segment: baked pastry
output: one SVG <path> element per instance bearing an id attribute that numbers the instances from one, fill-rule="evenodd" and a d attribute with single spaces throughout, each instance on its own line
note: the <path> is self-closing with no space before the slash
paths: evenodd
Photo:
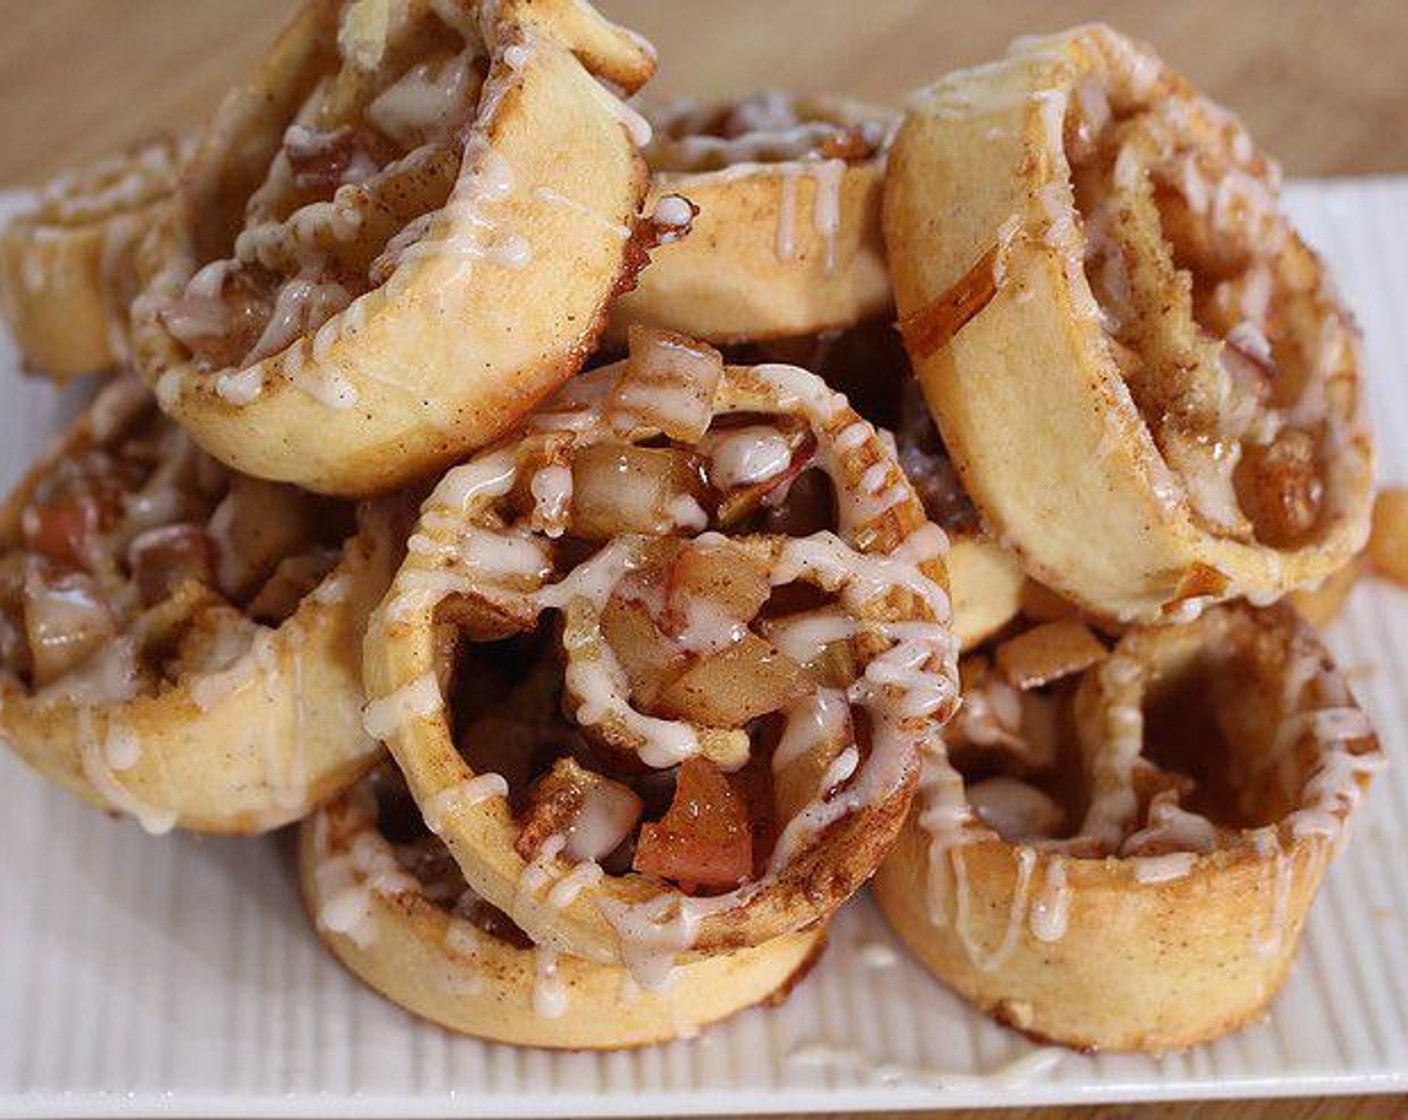
<path id="1" fill-rule="evenodd" d="M 355 975 L 396 1004 L 455 1031 L 514 1045 L 580 1049 L 617 1049 L 692 1037 L 702 1028 L 752 1005 L 779 1003 L 812 967 L 826 941 L 822 927 L 788 935 L 762 945 L 706 958 L 680 968 L 668 991 L 639 990 L 624 967 L 590 963 L 538 946 L 502 912 L 474 894 L 444 844 L 428 830 L 394 769 L 386 766 L 334 803 L 319 810 L 300 826 L 299 867 L 303 898 L 325 944 Z"/>
<path id="2" fill-rule="evenodd" d="M 386 491 L 446 464 L 503 433 L 580 366 L 594 344 L 608 299 L 644 259 L 634 226 L 646 176 L 637 149 L 649 129 L 608 87 L 634 90 L 654 69 L 649 46 L 576 0 L 346 0 L 309 0 L 253 77 L 229 95 L 200 142 L 161 241 L 156 273 L 134 309 L 136 360 L 160 402 L 213 455 L 245 473 L 350 497 Z"/>
<path id="3" fill-rule="evenodd" d="M 884 169 L 884 143 L 894 122 L 891 112 L 835 96 L 795 97 L 768 91 L 725 104 L 704 106 L 688 100 L 646 109 L 655 129 L 646 157 L 653 177 L 647 212 L 657 200 L 683 195 L 696 210 L 690 235 L 655 250 L 635 289 L 618 300 L 612 310 L 612 334 L 621 338 L 630 323 L 658 326 L 721 344 L 800 335 L 852 325 L 888 312 L 892 303 L 880 228 L 880 203 Z"/>
<path id="4" fill-rule="evenodd" d="M 636 328 L 627 360 L 582 374 L 530 420 L 526 434 L 448 472 L 424 506 L 406 560 L 367 631 L 367 730 L 387 742 L 429 824 L 450 848 L 471 886 L 542 944 L 598 962 L 625 962 L 642 984 L 662 984 L 678 957 L 751 947 L 825 920 L 872 872 L 898 829 L 911 798 L 920 744 L 933 740 L 957 701 L 956 660 L 943 585 L 943 535 L 927 522 L 887 443 L 816 376 L 794 366 L 725 367 L 718 352 L 683 338 Z M 581 887 L 569 903 L 551 882 Z"/>
<path id="5" fill-rule="evenodd" d="M 901 937 L 933 973 L 980 1008 L 1029 1034 L 1082 1048 L 1168 1050 L 1205 1041 L 1259 1017 L 1284 980 L 1309 906 L 1347 822 L 1383 761 L 1372 728 L 1311 628 L 1283 604 L 1265 610 L 1239 604 L 1212 609 L 1192 624 L 1132 629 L 1110 651 L 1074 619 L 1045 624 L 964 662 L 965 703 L 942 748 L 928 752 L 917 806 L 873 887 L 881 908 Z"/>
<path id="6" fill-rule="evenodd" d="M 10 220 L 0 232 L 0 309 L 27 367 L 59 379 L 111 369 L 127 356 L 128 306 L 139 288 L 135 260 L 138 244 L 168 205 L 176 181 L 179 158 L 175 142 L 161 138 L 131 151 L 60 176 L 41 188 L 37 204 Z"/>
<path id="7" fill-rule="evenodd" d="M 893 143 L 884 208 L 891 272 L 907 346 L 965 488 L 994 533 L 1013 546 L 1031 574 L 1094 612 L 1123 621 L 1184 618 L 1211 601 L 1245 596 L 1263 604 L 1339 569 L 1363 546 L 1368 527 L 1373 451 L 1361 414 L 1359 337 L 1324 268 L 1278 209 L 1279 172 L 1232 116 L 1200 95 L 1149 51 L 1100 25 L 1018 43 L 1001 62 L 948 76 L 918 97 Z"/>
<path id="8" fill-rule="evenodd" d="M 950 543 L 946 559 L 954 633 L 962 650 L 973 648 L 1006 626 L 1020 613 L 1027 579 L 1014 553 L 989 537 L 974 506 L 966 494 L 930 415 L 897 333 L 888 321 L 873 321 L 848 330 L 728 348 L 729 360 L 747 363 L 770 361 L 792 362 L 812 370 L 843 394 L 860 415 L 893 437 L 897 458 L 931 522 L 943 529 Z"/>
<path id="9" fill-rule="evenodd" d="M 233 474 L 204 454 L 158 410 L 140 381 L 128 373 L 110 382 L 88 411 L 33 470 L 0 511 L 0 736 L 32 767 L 97 806 L 132 815 L 151 833 L 180 827 L 209 832 L 250 833 L 279 827 L 346 787 L 373 763 L 379 746 L 361 730 L 360 643 L 368 614 L 389 584 L 401 547 L 394 500 L 363 510 Z"/>

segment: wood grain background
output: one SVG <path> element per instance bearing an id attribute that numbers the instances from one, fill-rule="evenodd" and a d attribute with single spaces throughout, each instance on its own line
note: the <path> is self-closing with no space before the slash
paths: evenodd
<path id="1" fill-rule="evenodd" d="M 1296 176 L 1408 172 L 1408 6 L 1404 0 L 1090 0 L 702 0 L 600 0 L 602 9 L 652 38 L 662 53 L 658 92 L 715 95 L 767 86 L 801 90 L 832 89 L 892 104 L 946 69 L 991 58 L 1016 34 L 1052 30 L 1081 20 L 1104 19 L 1149 41 L 1213 95 L 1242 114 L 1263 144 Z M 130 145 L 159 131 L 189 129 L 204 119 L 227 84 L 254 60 L 293 4 L 287 0 L 0 0 L 0 186 L 34 182 L 81 161 Z M 1254 1102 L 1025 1111 L 1020 1116 L 1220 1120 L 1327 1120 L 1332 1117 L 1408 1118 L 1408 1099 L 1367 1098 L 1358 1100 Z M 962 1112 L 953 1117 L 1002 1117 L 1001 1113 Z"/>
<path id="2" fill-rule="evenodd" d="M 651 37 L 662 53 L 658 91 L 716 94 L 768 85 L 801 90 L 834 89 L 890 103 L 950 67 L 990 59 L 1014 36 L 1101 17 L 1156 44 L 1173 63 L 1246 118 L 1254 132 L 1294 175 L 1332 175 L 1408 170 L 1408 2 L 1394 0 L 1000 0 L 602 0 L 601 8 Z M 256 57 L 292 4 L 286 0 L 0 0 L 0 184 L 26 183 L 163 130 L 189 127 L 201 120 L 227 83 Z"/>

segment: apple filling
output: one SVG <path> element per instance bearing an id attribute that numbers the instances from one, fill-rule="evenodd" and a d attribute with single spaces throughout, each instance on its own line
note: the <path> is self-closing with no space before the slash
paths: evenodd
<path id="1" fill-rule="evenodd" d="M 348 4 L 342 15 L 339 64 L 314 83 L 269 155 L 262 181 L 249 183 L 242 214 L 193 216 L 198 226 L 226 227 L 198 232 L 196 250 L 203 262 L 160 315 L 169 333 L 188 350 L 197 368 L 210 372 L 249 367 L 315 334 L 361 295 L 383 284 L 427 236 L 446 208 L 469 153 L 489 159 L 469 137 L 491 62 L 474 18 L 452 7 L 410 0 L 393 8 L 386 27 L 365 27 L 366 5 Z M 222 382 L 222 394 L 237 400 L 252 387 Z M 514 252 L 511 248 L 464 244 L 464 253 Z"/>
<path id="2" fill-rule="evenodd" d="M 1092 86 L 1073 101 L 1064 121 L 1063 148 L 1070 163 L 1079 235 L 1054 184 L 1043 189 L 1052 220 L 1045 237 L 1053 244 L 1070 245 L 1092 293 L 1111 354 L 1164 459 L 1204 528 L 1219 535 L 1281 548 L 1296 548 L 1314 540 L 1326 517 L 1328 459 L 1335 453 L 1344 402 L 1331 398 L 1352 389 L 1356 358 L 1353 328 L 1323 281 L 1322 270 L 1277 208 L 1278 169 L 1252 151 L 1241 126 L 1206 105 L 1173 97 L 1140 109 L 1108 101 Z M 1194 127 L 1215 137 L 1214 143 L 1193 140 Z"/>
<path id="3" fill-rule="evenodd" d="M 336 565 L 342 541 L 352 528 L 349 508 L 279 485 L 235 475 L 199 450 L 177 426 L 164 418 L 135 379 L 122 378 L 103 392 L 86 419 L 86 436 L 45 472 L 25 495 L 16 519 L 5 531 L 0 559 L 0 666 L 33 690 L 100 702 L 120 702 L 191 674 L 223 670 L 247 652 L 260 625 L 278 626 Z"/>
<path id="4" fill-rule="evenodd" d="M 450 473 L 427 503 L 386 610 L 391 624 L 432 602 L 439 673 L 456 745 L 475 774 L 502 778 L 515 815 L 518 852 L 532 870 L 562 858 L 591 876 L 636 873 L 689 896 L 742 903 L 739 894 L 774 880 L 839 822 L 907 794 L 917 772 L 917 752 L 956 702 L 945 595 L 924 569 L 942 554 L 943 538 L 926 521 L 886 443 L 833 391 L 809 373 L 791 366 L 725 367 L 719 352 L 669 333 L 635 328 L 627 360 L 578 377 L 534 417 L 525 436 Z M 856 883 L 832 883 L 842 898 Z"/>

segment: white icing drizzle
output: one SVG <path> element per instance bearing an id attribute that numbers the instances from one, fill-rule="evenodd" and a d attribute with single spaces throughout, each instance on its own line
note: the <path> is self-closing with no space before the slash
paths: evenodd
<path id="1" fill-rule="evenodd" d="M 550 538 L 557 539 L 566 531 L 573 497 L 573 478 L 571 469 L 563 464 L 550 463 L 538 469 L 531 478 L 529 488 L 535 502 L 533 516 L 534 527 Z"/>
<path id="2" fill-rule="evenodd" d="M 601 867 L 590 859 L 576 864 L 568 873 L 556 882 L 548 892 L 547 902 L 550 907 L 556 910 L 562 910 L 571 905 L 582 892 L 598 884 L 603 878 L 605 873 Z"/>
<path id="3" fill-rule="evenodd" d="M 80 713 L 80 732 L 83 741 L 80 754 L 81 767 L 84 775 L 97 793 L 115 809 L 130 816 L 150 835 L 162 835 L 171 831 L 177 823 L 178 814 L 172 809 L 150 805 L 136 795 L 118 779 L 115 772 L 132 770 L 140 759 L 140 745 L 133 731 L 110 717 L 104 737 L 99 738 L 91 712 L 84 708 Z"/>
<path id="4" fill-rule="evenodd" d="M 487 800 L 498 797 L 507 797 L 509 788 L 506 780 L 499 774 L 486 772 L 450 785 L 423 799 L 421 805 L 424 820 L 428 828 L 437 835 L 442 835 L 451 816 L 466 811 Z"/>
<path id="5" fill-rule="evenodd" d="M 1029 919 L 1029 926 L 1033 936 L 1042 942 L 1055 942 L 1064 938 L 1068 925 L 1071 894 L 1068 884 L 1065 861 L 1059 856 L 1048 856 L 1045 865 L 1044 888 L 1032 901 Z"/>
<path id="6" fill-rule="evenodd" d="M 555 833 L 544 840 L 533 857 L 525 866 L 520 876 L 515 895 L 513 913 L 524 913 L 531 910 L 545 887 L 552 881 L 557 860 L 564 850 L 567 838 L 562 833 Z"/>
<path id="7" fill-rule="evenodd" d="M 376 832 L 372 819 L 365 810 L 357 808 L 359 829 L 349 837 L 344 850 L 334 853 L 329 839 L 330 823 L 327 810 L 321 810 L 314 819 L 315 881 L 318 904 L 316 918 L 319 928 L 350 937 L 359 947 L 367 947 L 375 938 L 375 927 L 372 921 L 374 896 L 394 897 L 401 894 L 420 892 L 420 884 L 400 867 L 388 843 Z"/>
<path id="8" fill-rule="evenodd" d="M 998 944 L 989 950 L 978 943 L 971 929 L 970 901 L 971 897 L 962 845 L 948 849 L 948 858 L 955 885 L 954 929 L 970 961 L 981 971 L 988 972 L 996 970 L 1008 959 L 1016 948 L 1031 899 L 1031 879 L 1038 856 L 1034 849 L 1025 846 L 1015 849 L 1016 878 L 1009 904 L 1007 921 Z"/>
<path id="9" fill-rule="evenodd" d="M 363 726 L 369 736 L 383 742 L 396 734 L 413 719 L 438 714 L 444 710 L 444 699 L 436 673 L 430 670 L 383 697 L 370 701 L 363 710 Z"/>
<path id="10" fill-rule="evenodd" d="M 795 234 L 797 181 L 800 170 L 796 164 L 788 164 L 779 168 L 779 201 L 775 245 L 775 255 L 779 261 L 790 262 L 795 256 Z"/>
<path id="11" fill-rule="evenodd" d="M 1198 858 L 1196 854 L 1191 852 L 1172 852 L 1163 855 L 1136 857 L 1130 860 L 1135 880 L 1142 884 L 1154 884 L 1167 882 L 1183 878 L 1189 875 L 1196 865 Z"/>
<path id="12" fill-rule="evenodd" d="M 629 240 L 632 232 L 628 225 L 600 213 L 587 205 L 547 187 L 539 186 L 534 189 L 533 194 L 539 200 L 562 207 L 587 219 L 600 228 L 623 241 Z"/>
<path id="13" fill-rule="evenodd" d="M 858 1049 L 833 1045 L 827 1041 L 803 1042 L 788 1052 L 785 1059 L 789 1064 L 807 1068 L 829 1068 L 848 1073 L 865 1075 L 877 1083 L 890 1085 L 909 1084 L 930 1086 L 940 1089 L 1001 1089 L 1024 1084 L 1053 1070 L 1070 1052 L 1057 1047 L 1045 1047 L 1032 1050 L 992 1070 L 976 1074 L 889 1062 L 878 1062 Z"/>
<path id="14" fill-rule="evenodd" d="M 813 205 L 813 224 L 825 247 L 825 260 L 827 274 L 834 272 L 837 261 L 838 236 L 840 225 L 840 192 L 846 165 L 843 160 L 831 159 L 818 162 L 813 171 L 815 190 Z"/>
<path id="15" fill-rule="evenodd" d="M 783 771 L 793 762 L 810 754 L 819 743 L 838 742 L 848 731 L 850 720 L 849 708 L 843 691 L 821 688 L 795 702 L 785 713 L 784 729 L 773 755 L 772 766 L 775 773 Z"/>
<path id="16" fill-rule="evenodd" d="M 709 433 L 699 446 L 709 460 L 709 477 L 716 487 L 727 489 L 758 483 L 774 477 L 789 467 L 793 457 L 793 447 L 777 428 L 765 425 L 755 425 Z"/>
<path id="17" fill-rule="evenodd" d="M 567 1009 L 567 992 L 558 973 L 558 954 L 556 950 L 539 944 L 534 950 L 534 982 L 532 992 L 532 1005 L 534 1014 L 540 1018 L 553 1019 L 561 1017 Z"/>

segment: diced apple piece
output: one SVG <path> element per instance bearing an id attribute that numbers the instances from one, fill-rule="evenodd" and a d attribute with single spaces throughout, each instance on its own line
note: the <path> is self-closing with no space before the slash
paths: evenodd
<path id="1" fill-rule="evenodd" d="M 573 461 L 572 533 L 588 540 L 607 540 L 628 533 L 665 534 L 682 529 L 703 529 L 708 518 L 699 502 L 703 492 L 696 458 L 686 452 L 618 444 L 598 444 L 579 449 Z"/>
<path id="2" fill-rule="evenodd" d="M 641 429 L 656 429 L 672 439 L 693 444 L 707 431 L 713 414 L 713 399 L 724 368 L 722 356 L 712 347 L 672 332 L 633 324 L 629 329 L 629 354 L 620 379 L 606 407 L 614 429 L 625 432 Z"/>
<path id="3" fill-rule="evenodd" d="M 579 861 L 604 859 L 631 834 L 644 809 L 641 798 L 627 786 L 584 768 L 571 757 L 556 760 L 551 770 L 534 784 L 516 847 L 523 858 L 531 858 L 550 835 L 561 834 L 567 839 L 565 851 L 569 858 Z"/>
<path id="4" fill-rule="evenodd" d="M 164 598 L 182 581 L 191 580 L 210 585 L 215 583 L 215 548 L 207 534 L 200 527 L 186 523 L 177 523 L 146 530 L 134 538 L 128 548 L 128 564 L 144 605 L 150 606 Z"/>
<path id="5" fill-rule="evenodd" d="M 730 888 L 742 883 L 752 873 L 752 831 L 744 799 L 720 770 L 707 760 L 692 757 L 679 767 L 674 797 L 663 819 L 641 826 L 633 864 L 636 871 L 672 881 L 686 887 Z"/>
<path id="6" fill-rule="evenodd" d="M 1233 476 L 1238 501 L 1255 528 L 1259 541 L 1276 547 L 1290 547 L 1301 542 L 1319 521 L 1323 500 L 1323 485 L 1314 438 L 1309 433 L 1296 429 L 1285 429 L 1268 445 L 1244 444 L 1242 458 Z"/>
<path id="7" fill-rule="evenodd" d="M 282 559 L 308 547 L 313 541 L 314 518 L 311 497 L 292 487 L 234 474 L 228 493 L 211 516 L 207 530 L 217 549 L 217 575 L 221 592 L 238 601 L 243 600 L 272 575 Z"/>
<path id="8" fill-rule="evenodd" d="M 772 757 L 774 798 L 779 818 L 784 822 L 795 816 L 821 792 L 820 785 L 827 770 L 838 756 L 855 741 L 855 729 L 845 697 L 819 693 L 802 700 L 787 714 L 788 720 Z"/>
<path id="9" fill-rule="evenodd" d="M 601 618 L 602 633 L 629 679 L 633 699 L 645 708 L 653 705 L 660 695 L 687 667 L 688 655 L 665 638 L 658 628 L 649 610 L 643 602 L 615 594 L 607 603 Z"/>
<path id="10" fill-rule="evenodd" d="M 117 636 L 117 622 L 94 581 L 82 572 L 51 576 L 36 563 L 29 569 L 24 586 L 24 614 L 26 637 L 32 660 L 33 682 L 36 688 L 42 688 L 81 665 Z"/>
<path id="11" fill-rule="evenodd" d="M 753 620 L 771 595 L 771 584 L 766 566 L 743 549 L 733 544 L 703 545 L 695 544 L 682 550 L 669 570 L 666 582 L 662 623 L 666 632 L 675 637 L 683 635 L 696 639 L 706 648 L 715 648 L 708 635 L 693 633 L 720 620 L 744 623 Z M 696 642 L 687 640 L 685 644 L 692 647 Z"/>
<path id="12" fill-rule="evenodd" d="M 67 501 L 53 504 L 34 505 L 26 508 L 22 516 L 22 525 L 26 546 L 31 550 L 71 567 L 86 567 L 90 541 L 100 530 L 97 507 L 91 502 Z"/>
<path id="13" fill-rule="evenodd" d="M 1077 619 L 1068 618 L 1036 626 L 1000 645 L 995 654 L 996 664 L 1003 677 L 1014 687 L 1020 690 L 1033 689 L 1085 670 L 1107 657 L 1107 649 L 1086 625 Z"/>
<path id="14" fill-rule="evenodd" d="M 715 728 L 741 728 L 757 717 L 783 708 L 813 687 L 805 671 L 796 661 L 780 652 L 769 642 L 750 631 L 746 631 L 738 641 L 720 652 L 700 659 L 662 692 L 655 708 L 661 715 Z"/>
<path id="15" fill-rule="evenodd" d="M 1387 488 L 1377 496 L 1373 513 L 1373 525 L 1368 548 L 1370 558 L 1377 571 L 1400 584 L 1408 586 L 1408 487 Z"/>
<path id="16" fill-rule="evenodd" d="M 816 450 L 816 440 L 810 429 L 799 423 L 787 423 L 779 421 L 777 428 L 793 449 L 791 461 L 786 468 L 763 480 L 728 490 L 719 506 L 718 519 L 725 526 L 732 525 L 754 514 L 775 495 L 789 492 L 791 485 L 812 463 Z M 727 428 L 718 432 L 719 437 L 727 436 Z M 828 521 L 831 511 L 827 509 Z"/>

